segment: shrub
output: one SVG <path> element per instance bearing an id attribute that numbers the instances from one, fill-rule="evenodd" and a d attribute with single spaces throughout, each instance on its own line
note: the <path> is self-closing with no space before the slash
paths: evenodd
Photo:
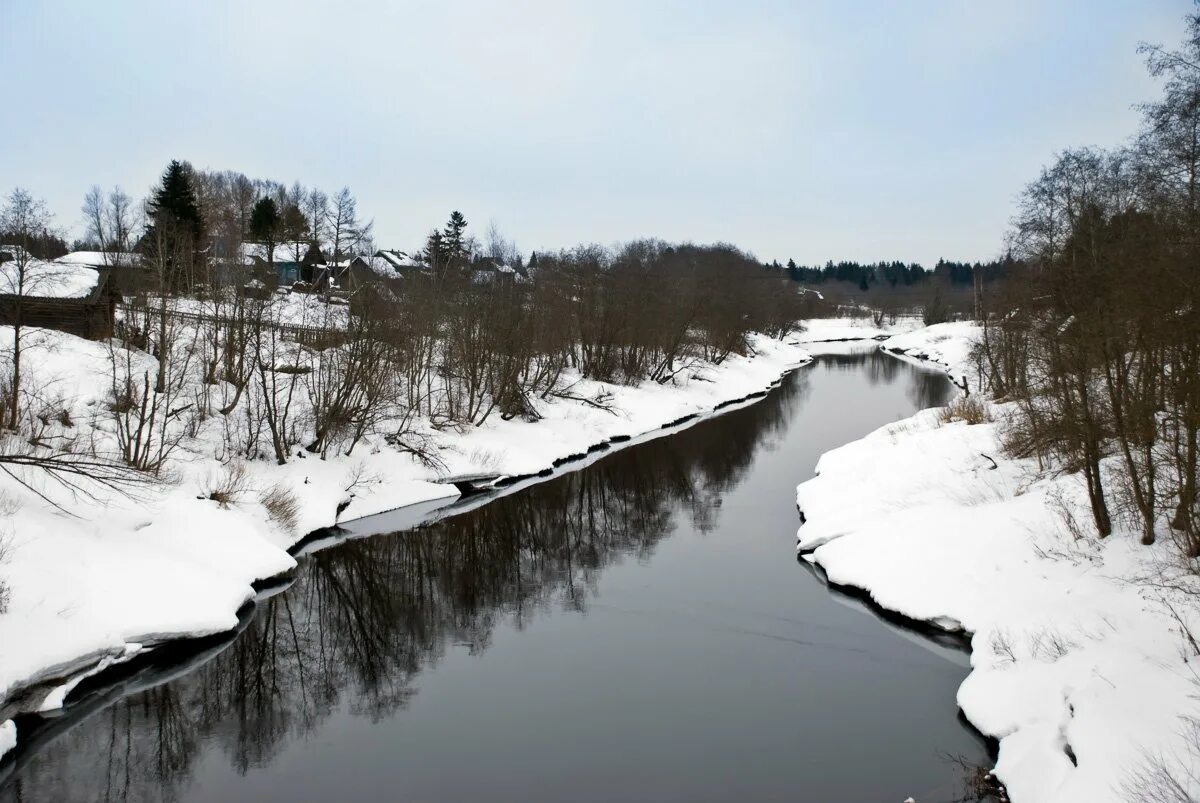
<path id="1" fill-rule="evenodd" d="M 960 396 L 942 410 L 939 417 L 942 423 L 951 423 L 957 421 L 963 421 L 970 425 L 992 422 L 990 413 L 986 405 L 973 396 Z"/>
<path id="2" fill-rule="evenodd" d="M 237 461 L 229 465 L 217 476 L 210 479 L 205 494 L 205 498 L 217 502 L 222 507 L 227 507 L 235 502 L 248 491 L 248 478 L 247 469 L 244 463 Z"/>
<path id="3" fill-rule="evenodd" d="M 261 503 L 266 510 L 270 519 L 275 522 L 286 531 L 293 532 L 298 525 L 299 513 L 299 500 L 293 492 L 281 484 L 277 484 L 260 494 L 259 498 Z"/>

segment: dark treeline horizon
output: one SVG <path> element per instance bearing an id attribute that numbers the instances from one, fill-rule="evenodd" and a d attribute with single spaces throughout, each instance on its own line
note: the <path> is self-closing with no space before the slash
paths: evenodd
<path id="1" fill-rule="evenodd" d="M 794 282 L 816 284 L 838 282 L 856 285 L 861 290 L 899 288 L 923 284 L 933 279 L 950 287 L 970 288 L 978 280 L 988 283 L 1004 279 L 1018 262 L 1009 253 L 1000 259 L 970 262 L 939 259 L 933 268 L 929 269 L 916 262 L 904 262 L 899 260 L 865 263 L 853 260 L 828 261 L 822 266 L 803 266 L 789 260 L 785 267 L 776 261 L 765 266 L 778 270 L 784 270 Z"/>

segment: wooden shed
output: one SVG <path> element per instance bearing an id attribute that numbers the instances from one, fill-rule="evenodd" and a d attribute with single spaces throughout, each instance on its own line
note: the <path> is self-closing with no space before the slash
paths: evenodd
<path id="1" fill-rule="evenodd" d="M 99 268 L 97 282 L 87 295 L 76 297 L 43 296 L 34 294 L 17 295 L 10 293 L 0 293 L 0 325 L 13 325 L 18 322 L 18 314 L 22 325 L 56 330 L 93 340 L 111 337 L 114 330 L 116 306 L 122 299 L 114 284 L 111 269 Z"/>

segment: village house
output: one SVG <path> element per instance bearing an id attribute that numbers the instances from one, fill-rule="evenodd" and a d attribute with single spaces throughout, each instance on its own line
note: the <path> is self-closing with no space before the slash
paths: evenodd
<path id="1" fill-rule="evenodd" d="M 54 260 L 55 263 L 109 271 L 113 285 L 122 296 L 129 296 L 155 287 L 156 279 L 146 267 L 140 254 L 127 252 L 78 251 L 69 253 Z"/>
<path id="2" fill-rule="evenodd" d="M 428 266 L 400 251 L 394 250 L 379 250 L 370 256 L 360 255 L 324 266 L 324 271 L 314 283 L 320 290 L 332 287 L 352 293 L 366 286 L 382 283 L 391 285 L 397 291 L 403 282 L 428 278 L 430 274 Z"/>
<path id="3" fill-rule="evenodd" d="M 419 259 L 399 250 L 379 250 L 373 256 L 382 262 L 382 267 L 387 269 L 388 273 L 383 275 L 389 275 L 397 278 L 418 277 L 428 277 L 431 272 L 429 266 Z"/>
<path id="4" fill-rule="evenodd" d="M 116 317 L 116 306 L 122 299 L 114 281 L 112 268 L 94 268 L 76 264 L 44 261 L 24 256 L 8 247 L 0 252 L 0 325 L 20 325 L 58 330 L 97 341 L 112 336 Z"/>
<path id="5" fill-rule="evenodd" d="M 246 243 L 241 246 L 240 260 L 241 266 L 256 269 L 257 274 L 274 267 L 274 279 L 279 286 L 289 286 L 300 281 L 314 283 L 318 278 L 327 261 L 322 249 L 318 243 L 302 244 L 292 243 L 276 244 L 271 252 L 265 245 L 257 243 Z M 265 278 L 272 278 L 264 275 L 256 277 L 261 281 Z"/>
<path id="6" fill-rule="evenodd" d="M 478 284 L 486 284 L 501 281 L 523 282 L 529 280 L 529 276 L 523 266 L 508 264 L 494 258 L 482 256 L 472 260 L 470 267 L 472 281 Z"/>

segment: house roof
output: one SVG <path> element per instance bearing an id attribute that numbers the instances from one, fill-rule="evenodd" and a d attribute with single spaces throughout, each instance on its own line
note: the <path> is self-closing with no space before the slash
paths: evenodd
<path id="1" fill-rule="evenodd" d="M 427 272 L 429 268 L 424 262 L 409 255 L 405 252 L 397 250 L 379 250 L 373 255 L 383 261 L 387 267 L 399 274 L 415 271 Z"/>
<path id="2" fill-rule="evenodd" d="M 491 281 L 501 275 L 515 280 L 519 282 L 528 280 L 529 276 L 524 268 L 514 265 L 504 263 L 489 257 L 483 257 L 471 263 L 471 273 L 473 281 L 479 283 Z"/>
<path id="3" fill-rule="evenodd" d="M 128 252 L 113 252 L 109 253 L 96 251 L 77 251 L 65 255 L 54 260 L 55 262 L 96 268 L 118 266 L 127 266 L 140 265 L 141 261 L 140 255 Z"/>
<path id="4" fill-rule="evenodd" d="M 93 296 L 102 284 L 101 279 L 103 271 L 81 265 L 32 259 L 25 264 L 23 277 L 17 261 L 0 262 L 0 295 L 22 295 L 30 298 L 85 299 Z"/>

